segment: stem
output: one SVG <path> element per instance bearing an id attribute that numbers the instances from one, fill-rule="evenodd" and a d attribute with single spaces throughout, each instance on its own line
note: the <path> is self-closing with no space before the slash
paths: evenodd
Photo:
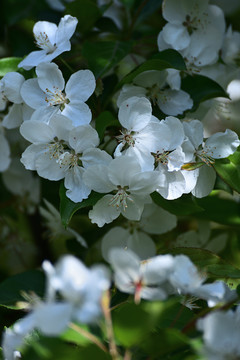
<path id="1" fill-rule="evenodd" d="M 114 337 L 112 322 L 111 314 L 110 309 L 110 295 L 109 290 L 105 292 L 102 298 L 102 309 L 104 314 L 106 326 L 107 335 L 109 342 L 109 351 L 111 355 L 113 360 L 118 360 L 119 358 L 119 356 Z"/>
<path id="2" fill-rule="evenodd" d="M 131 360 L 132 356 L 132 355 L 129 351 L 128 349 L 127 349 L 124 355 L 124 356 L 123 360 Z"/>
<path id="3" fill-rule="evenodd" d="M 68 68 L 71 73 L 74 73 L 74 71 L 72 67 L 61 57 L 60 58 L 61 60 L 64 65 Z"/>
<path id="4" fill-rule="evenodd" d="M 77 325 L 73 323 L 70 323 L 69 327 L 86 338 L 88 339 L 102 350 L 105 352 L 108 352 L 107 348 L 100 342 L 98 338 L 89 332 L 85 330 Z"/>

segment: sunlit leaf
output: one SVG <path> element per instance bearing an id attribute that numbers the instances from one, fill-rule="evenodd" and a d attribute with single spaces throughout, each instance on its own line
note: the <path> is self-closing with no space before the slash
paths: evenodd
<path id="1" fill-rule="evenodd" d="M 22 59 L 23 58 L 17 57 L 10 57 L 8 58 L 4 58 L 0 59 L 0 77 L 3 77 L 6 73 L 10 72 L 14 72 L 18 70 L 18 65 Z"/>
<path id="2" fill-rule="evenodd" d="M 240 193 L 240 151 L 236 151 L 234 154 L 229 156 L 228 158 L 224 159 L 215 160 L 215 163 L 213 164 L 214 168 L 223 181 L 227 183 L 231 188 L 239 193 Z"/>

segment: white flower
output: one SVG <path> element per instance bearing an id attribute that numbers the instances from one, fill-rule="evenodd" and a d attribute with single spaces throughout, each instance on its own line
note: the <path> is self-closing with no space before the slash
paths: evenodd
<path id="1" fill-rule="evenodd" d="M 218 311 L 212 312 L 201 319 L 197 323 L 197 328 L 203 332 L 204 347 L 202 351 L 208 360 L 219 360 L 238 359 L 240 356 L 240 344 L 239 340 L 240 326 L 240 316 L 239 305 L 235 311 L 230 310 L 226 312 L 222 311 Z"/>
<path id="2" fill-rule="evenodd" d="M 239 63 L 240 57 L 240 32 L 234 31 L 232 31 L 232 27 L 230 25 L 225 36 L 221 54 L 223 61 L 227 64 L 234 65 Z"/>
<path id="3" fill-rule="evenodd" d="M 135 302 L 138 303 L 141 298 L 151 300 L 165 300 L 171 287 L 166 285 L 169 275 L 173 267 L 174 259 L 171 255 L 162 255 L 154 257 L 146 261 L 141 262 L 138 256 L 130 250 L 125 250 L 116 248 L 111 250 L 109 255 L 109 259 L 114 271 L 114 279 L 116 286 L 120 291 L 132 294 L 134 294 Z"/>
<path id="4" fill-rule="evenodd" d="M 80 202 L 88 197 L 92 189 L 83 181 L 83 174 L 88 167 L 97 164 L 103 164 L 108 165 L 112 159 L 111 156 L 104 151 L 95 147 L 99 145 L 99 138 L 97 132 L 89 125 L 82 125 L 84 126 L 79 126 L 70 131 L 68 142 L 71 149 L 68 151 L 64 151 L 57 161 L 65 170 L 65 175 L 64 184 L 67 190 L 66 194 L 73 202 Z"/>
<path id="5" fill-rule="evenodd" d="M 23 123 L 20 128 L 20 132 L 24 138 L 33 143 L 22 153 L 21 161 L 24 165 L 26 169 L 32 170 L 36 170 L 41 177 L 56 181 L 62 179 L 65 175 L 64 167 L 57 161 L 64 152 L 64 142 L 68 141 L 70 130 L 73 128 L 71 120 L 62 115 L 55 115 L 50 119 L 49 124 L 38 121 L 30 120 Z"/>
<path id="6" fill-rule="evenodd" d="M 4 172 L 9 166 L 11 161 L 10 154 L 10 149 L 8 141 L 5 136 L 5 131 L 2 125 L 1 120 L 0 122 L 0 172 Z"/>
<path id="7" fill-rule="evenodd" d="M 208 301 L 208 305 L 212 306 L 220 302 L 224 301 L 226 293 L 226 288 L 225 284 L 221 281 L 217 281 L 213 283 L 209 284 L 203 284 L 206 278 L 198 272 L 196 267 L 187 256 L 183 255 L 179 255 L 174 258 L 174 269 L 170 275 L 169 279 L 171 284 L 175 287 L 180 294 L 188 294 Z"/>
<path id="8" fill-rule="evenodd" d="M 34 119 L 48 122 L 52 115 L 57 112 L 71 119 L 75 127 L 76 126 L 90 123 L 92 116 L 91 112 L 88 106 L 85 102 L 92 94 L 95 88 L 96 83 L 93 73 L 89 70 L 80 70 L 70 76 L 65 88 L 65 82 L 62 73 L 56 64 L 52 63 L 42 63 L 36 67 L 37 78 L 26 80 L 23 85 L 21 91 L 22 97 L 26 103 L 36 111 L 33 115 Z"/>
<path id="9" fill-rule="evenodd" d="M 122 102 L 133 96 L 146 97 L 151 100 L 154 105 L 157 104 L 161 111 L 168 115 L 175 115 L 182 114 L 185 110 L 189 109 L 193 106 L 193 102 L 188 93 L 180 90 L 180 85 L 181 79 L 178 71 L 173 69 L 163 71 L 149 70 L 137 75 L 133 81 L 133 85 L 124 85 L 121 91 L 117 103 L 119 107 L 122 103 Z"/>
<path id="10" fill-rule="evenodd" d="M 214 164 L 215 159 L 219 159 L 227 157 L 235 152 L 240 143 L 240 142 L 236 133 L 228 129 L 224 133 L 220 132 L 216 133 L 211 136 L 204 142 L 203 133 L 203 126 L 201 122 L 197 120 L 192 120 L 190 123 L 184 122 L 184 130 L 186 135 L 188 139 L 183 145 L 183 149 L 185 146 L 189 148 L 189 153 L 191 153 L 190 149 L 192 146 L 192 151 L 193 157 L 191 161 L 195 163 L 196 160 L 202 162 L 202 166 L 198 169 L 198 175 L 197 182 L 195 187 L 192 191 L 192 194 L 197 197 L 203 197 L 208 195 L 213 189 L 216 177 L 216 174 L 214 170 L 211 165 Z"/>
<path id="11" fill-rule="evenodd" d="M 50 22 L 44 21 L 40 21 L 35 24 L 33 28 L 34 37 L 37 45 L 41 50 L 35 51 L 31 53 L 23 60 L 17 66 L 28 70 L 34 67 L 43 62 L 50 62 L 59 55 L 64 52 L 70 50 L 71 44 L 69 40 L 72 36 L 76 28 L 78 22 L 76 18 L 69 15 L 65 15 L 60 21 L 59 25 Z"/>
<path id="12" fill-rule="evenodd" d="M 46 0 L 46 1 L 51 8 L 58 11 L 64 11 L 65 9 L 65 7 L 64 2 L 69 3 L 75 1 L 73 0 Z"/>
<path id="13" fill-rule="evenodd" d="M 176 225 L 176 216 L 164 210 L 152 202 L 145 204 L 141 219 L 137 222 L 133 221 L 128 221 L 126 224 L 127 228 L 115 227 L 106 233 L 103 238 L 101 244 L 101 249 L 104 259 L 108 261 L 109 253 L 112 248 L 121 248 L 126 250 L 129 249 L 139 256 L 141 260 L 144 260 L 155 255 L 156 253 L 156 245 L 148 234 L 162 234 L 173 229 Z"/>
<path id="14" fill-rule="evenodd" d="M 71 306 L 71 316 L 74 320 L 85 323 L 92 323 L 96 322 L 102 311 L 101 308 L 101 299 L 103 294 L 110 286 L 110 275 L 108 269 L 102 265 L 96 265 L 89 269 L 79 260 L 75 257 L 70 255 L 66 255 L 59 260 L 54 268 L 48 261 L 44 261 L 43 266 L 48 278 L 47 295 L 50 302 L 55 298 L 56 291 L 60 293 L 64 300 L 68 302 Z"/>
<path id="15" fill-rule="evenodd" d="M 147 98 L 140 98 L 135 96 L 128 99 L 121 104 L 119 110 L 119 121 L 124 128 L 121 132 L 121 135 L 117 136 L 119 144 L 115 150 L 114 155 L 115 157 L 123 155 L 134 156 L 138 160 L 141 165 L 142 171 L 148 171 L 153 170 L 154 159 L 150 153 L 156 150 L 156 145 L 159 141 L 159 121 L 152 116 L 152 111 L 151 104 Z"/>
<path id="16" fill-rule="evenodd" d="M 194 64 L 197 66 L 203 66 L 214 63 L 218 60 L 218 53 L 222 45 L 225 28 L 225 23 L 223 11 L 218 7 L 214 5 L 208 5 L 208 0 L 194 0 L 190 2 L 187 0 L 177 1 L 179 0 L 165 0 L 163 3 L 163 16 L 168 22 L 160 33 L 158 39 L 158 46 L 160 51 L 170 47 L 181 52 L 183 56 L 187 58 L 189 62 Z"/>
<path id="17" fill-rule="evenodd" d="M 95 191 L 102 193 L 115 192 L 111 195 L 106 195 L 101 199 L 97 203 L 89 213 L 91 221 L 101 227 L 106 223 L 110 223 L 121 214 L 129 220 L 139 220 L 141 216 L 144 207 L 144 203 L 147 201 L 149 194 L 155 190 L 158 182 L 158 173 L 153 171 L 141 172 L 140 164 L 133 157 L 127 156 L 122 156 L 112 160 L 108 166 L 104 165 L 94 165 L 88 168 L 84 174 L 83 177 L 84 182 Z"/>

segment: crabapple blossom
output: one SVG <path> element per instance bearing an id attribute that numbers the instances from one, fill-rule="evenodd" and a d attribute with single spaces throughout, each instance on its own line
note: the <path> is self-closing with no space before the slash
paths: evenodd
<path id="1" fill-rule="evenodd" d="M 187 0 L 177 1 L 179 0 L 165 0 L 163 3 L 163 16 L 168 22 L 163 28 L 158 37 L 158 46 L 160 51 L 168 48 L 172 48 L 181 52 L 182 55 L 187 59 L 188 63 L 193 64 L 196 66 L 205 66 L 216 62 L 218 58 L 218 53 L 222 46 L 225 29 L 225 23 L 223 11 L 217 6 L 208 4 L 208 0 L 193 0 L 191 3 Z"/>
<path id="2" fill-rule="evenodd" d="M 234 153 L 240 144 L 240 142 L 236 133 L 228 129 L 224 133 L 220 132 L 216 133 L 211 136 L 204 142 L 203 133 L 203 126 L 201 122 L 197 120 L 193 120 L 190 122 L 184 122 L 184 130 L 188 140 L 182 145 L 188 147 L 190 154 L 192 150 L 193 157 L 189 164 L 201 161 L 201 166 L 197 169 L 188 171 L 198 171 L 197 183 L 192 191 L 192 194 L 197 197 L 202 197 L 206 196 L 210 193 L 214 186 L 216 174 L 212 166 L 216 159 L 225 158 Z M 188 163 L 181 168 L 187 169 Z"/>
<path id="3" fill-rule="evenodd" d="M 230 25 L 226 33 L 223 44 L 222 49 L 221 55 L 223 60 L 226 64 L 235 65 L 239 63 L 240 57 L 240 33 L 236 31 L 233 31 L 231 25 Z"/>
<path id="4" fill-rule="evenodd" d="M 34 35 L 35 39 L 37 45 L 41 50 L 31 52 L 28 56 L 19 63 L 18 66 L 24 68 L 25 70 L 29 70 L 34 67 L 44 62 L 44 63 L 51 62 L 55 58 L 62 53 L 71 49 L 70 39 L 75 31 L 78 21 L 76 18 L 69 15 L 65 15 L 60 21 L 58 26 L 53 23 L 45 21 L 39 21 L 34 25 L 33 30 Z"/>
<path id="5" fill-rule="evenodd" d="M 142 262 L 136 254 L 130 250 L 126 250 L 115 248 L 110 251 L 109 256 L 109 261 L 114 271 L 114 279 L 116 287 L 123 292 L 134 294 L 135 302 L 138 303 L 141 298 L 151 300 L 162 300 L 166 299 L 171 288 L 169 284 L 167 284 L 169 275 L 173 267 L 174 259 L 172 255 L 160 255 Z"/>
<path id="6" fill-rule="evenodd" d="M 150 70 L 137 75 L 133 81 L 133 85 L 130 84 L 124 85 L 119 95 L 117 103 L 119 107 L 122 103 L 122 102 L 133 96 L 145 97 L 152 101 L 153 104 L 158 106 L 162 112 L 168 115 L 175 115 L 182 114 L 185 110 L 189 109 L 193 106 L 193 102 L 189 95 L 185 92 L 181 90 L 179 85 L 180 81 L 180 76 L 177 71 L 171 72 L 167 70 L 162 71 Z"/>
<path id="7" fill-rule="evenodd" d="M 59 260 L 54 268 L 49 261 L 44 261 L 43 268 L 46 273 L 48 281 L 47 282 L 47 297 L 51 303 L 55 298 L 56 292 L 59 292 L 65 301 L 71 305 L 71 315 L 72 319 L 85 323 L 94 323 L 101 314 L 101 299 L 104 292 L 110 288 L 110 274 L 107 268 L 103 265 L 96 265 L 89 269 L 79 260 L 75 257 L 70 255 L 66 255 Z"/>
<path id="8" fill-rule="evenodd" d="M 103 164 L 89 166 L 83 175 L 83 181 L 95 191 L 101 193 L 110 193 L 114 192 L 114 194 L 107 194 L 94 205 L 92 210 L 89 213 L 89 218 L 100 227 L 107 223 L 111 222 L 121 214 L 129 220 L 139 221 L 144 208 L 144 204 L 149 201 L 149 194 L 155 190 L 159 181 L 159 176 L 158 172 L 149 171 L 143 172 L 141 171 L 141 167 L 137 160 L 131 156 L 122 156 L 111 160 L 108 166 Z"/>
<path id="9" fill-rule="evenodd" d="M 26 169 L 32 170 L 36 170 L 40 176 L 55 181 L 62 179 L 65 175 L 64 168 L 58 161 L 64 150 L 64 141 L 68 140 L 70 130 L 73 128 L 72 121 L 62 115 L 55 115 L 50 119 L 49 124 L 39 121 L 30 120 L 23 123 L 20 128 L 20 132 L 24 138 L 33 143 L 22 153 L 21 161 L 24 165 Z"/>
<path id="10" fill-rule="evenodd" d="M 93 73 L 89 70 L 80 70 L 71 75 L 66 85 L 62 73 L 56 64 L 52 63 L 42 63 L 36 67 L 37 78 L 26 80 L 22 86 L 21 93 L 23 99 L 29 106 L 35 110 L 32 118 L 48 122 L 51 116 L 56 113 L 59 113 L 70 118 L 75 126 L 86 124 L 90 123 L 92 115 L 88 105 L 84 103 L 92 94 L 96 85 L 95 79 Z"/>
<path id="11" fill-rule="evenodd" d="M 3 126 L 2 125 L 1 120 L 0 122 L 0 172 L 2 172 L 6 170 L 9 166 L 11 161 L 10 154 L 10 149 L 8 141 L 5 136 L 5 131 Z"/>
<path id="12" fill-rule="evenodd" d="M 149 234 L 162 234 L 173 229 L 176 225 L 176 216 L 168 212 L 151 202 L 151 203 L 145 205 L 140 221 L 129 221 L 125 224 L 125 228 L 119 226 L 111 229 L 103 236 L 101 244 L 101 249 L 104 259 L 108 261 L 108 255 L 112 248 L 118 247 L 116 248 L 130 249 L 143 260 L 153 256 L 156 254 L 156 247 Z"/>
<path id="13" fill-rule="evenodd" d="M 197 329 L 203 332 L 204 348 L 200 351 L 205 355 L 208 360 L 217 360 L 238 359 L 240 356 L 240 345 L 239 341 L 240 323 L 240 309 L 238 305 L 235 311 L 231 310 L 225 311 L 214 311 L 202 318 L 197 321 Z"/>
<path id="14" fill-rule="evenodd" d="M 117 136 L 119 144 L 115 150 L 114 155 L 116 157 L 124 155 L 136 157 L 141 165 L 142 171 L 148 171 L 153 170 L 154 160 L 150 152 L 155 152 L 159 136 L 159 121 L 152 116 L 152 110 L 150 101 L 145 98 L 141 98 L 134 96 L 125 101 L 120 105 L 119 112 L 119 121 L 124 128 L 121 132 L 121 135 Z"/>

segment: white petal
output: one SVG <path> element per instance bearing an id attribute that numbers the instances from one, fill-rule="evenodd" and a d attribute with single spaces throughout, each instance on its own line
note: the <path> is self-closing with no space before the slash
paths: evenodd
<path id="1" fill-rule="evenodd" d="M 203 138 L 203 126 L 201 122 L 197 120 L 191 120 L 193 121 L 183 123 L 185 134 L 189 139 L 192 143 L 195 149 L 198 149 L 199 145 L 202 144 Z"/>
<path id="2" fill-rule="evenodd" d="M 95 191 L 102 193 L 106 193 L 110 192 L 115 189 L 115 187 L 109 179 L 108 174 L 108 167 L 105 165 L 93 165 L 86 169 L 85 174 L 84 172 L 83 178 L 84 182 L 92 189 Z"/>
<path id="3" fill-rule="evenodd" d="M 235 132 L 228 129 L 224 132 L 226 133 L 221 133 L 219 132 L 214 134 L 206 140 L 204 148 L 204 150 L 207 154 L 216 159 L 219 158 L 223 158 L 227 157 L 235 152 L 240 143 L 238 136 Z"/>
<path id="4" fill-rule="evenodd" d="M 84 168 L 88 168 L 90 166 L 97 164 L 110 165 L 108 164 L 112 161 L 112 157 L 105 151 L 98 148 L 93 148 L 91 149 L 85 150 L 82 155 L 81 160 L 84 167 Z"/>
<path id="5" fill-rule="evenodd" d="M 122 89 L 117 100 L 117 106 L 120 107 L 123 102 L 127 100 L 131 97 L 137 96 L 138 97 L 146 97 L 146 89 L 142 87 L 138 86 L 131 85 L 129 84 L 125 84 Z"/>
<path id="6" fill-rule="evenodd" d="M 54 181 L 57 181 L 61 179 L 65 176 L 64 168 L 60 166 L 60 164 L 56 162 L 56 158 L 52 157 L 52 153 L 48 151 L 44 152 L 46 153 L 42 153 L 37 156 L 35 163 L 37 172 L 38 172 L 39 176 L 40 176 L 46 179 Z"/>
<path id="7" fill-rule="evenodd" d="M 57 25 L 53 23 L 46 21 L 38 21 L 35 25 L 34 24 L 33 31 L 35 38 L 36 38 L 40 36 L 45 33 L 52 45 L 55 44 L 56 40 L 56 37 Z"/>
<path id="8" fill-rule="evenodd" d="M 127 248 L 127 244 L 129 233 L 127 230 L 120 227 L 115 227 L 111 229 L 104 235 L 104 236 L 101 242 L 101 249 L 102 255 L 105 260 L 109 262 L 109 253 L 111 249 L 115 248 L 119 248 L 123 249 Z"/>
<path id="9" fill-rule="evenodd" d="M 53 140 L 55 134 L 54 133 L 51 127 L 45 123 L 38 121 L 30 120 L 23 123 L 20 128 L 20 132 L 23 137 L 27 140 L 33 143 L 47 143 Z"/>
<path id="10" fill-rule="evenodd" d="M 66 85 L 66 89 L 65 90 L 67 97 L 70 101 L 74 100 L 83 102 L 87 101 L 94 91 L 96 86 L 96 83 L 95 78 L 93 74 L 90 70 L 80 70 L 73 74 L 72 74 L 68 81 Z"/>
<path id="11" fill-rule="evenodd" d="M 0 172 L 2 172 L 6 170 L 9 167 L 11 159 L 10 158 L 10 148 L 8 142 L 5 137 L 3 133 L 0 130 Z"/>
<path id="12" fill-rule="evenodd" d="M 193 102 L 188 93 L 185 92 L 181 90 L 177 91 L 178 90 L 165 89 L 158 97 L 158 102 L 157 102 L 160 109 L 166 114 L 175 116 L 179 114 L 181 114 L 188 109 L 192 108 L 193 104 Z"/>
<path id="13" fill-rule="evenodd" d="M 213 168 L 209 166 L 205 165 L 204 165 L 199 168 L 199 174 L 195 188 L 192 190 L 192 194 L 197 197 L 200 198 L 207 196 L 213 190 L 216 178 L 216 174 Z"/>
<path id="14" fill-rule="evenodd" d="M 70 146 L 74 149 L 76 153 L 81 153 L 85 150 L 90 149 L 88 148 L 93 148 L 99 145 L 99 139 L 98 134 L 94 128 L 91 127 L 93 126 L 87 125 L 82 125 L 84 126 L 79 126 L 75 128 L 70 132 L 69 137 L 69 142 Z"/>
<path id="15" fill-rule="evenodd" d="M 119 120 L 122 126 L 127 129 L 130 130 L 135 131 L 139 131 L 143 129 L 150 121 L 151 120 L 152 112 L 151 104 L 148 99 L 145 98 L 133 97 L 123 102 L 120 107 L 118 117 L 119 115 Z"/>
<path id="16" fill-rule="evenodd" d="M 13 104 L 10 108 L 9 106 L 9 111 L 7 115 L 4 118 L 2 122 L 2 124 L 5 128 L 9 129 L 13 129 L 19 127 L 21 124 L 23 119 L 22 116 L 22 104 Z"/>
<path id="17" fill-rule="evenodd" d="M 20 74 L 16 72 L 9 72 L 2 78 L 4 95 L 8 98 L 8 100 L 14 103 L 18 104 L 22 103 L 22 98 L 20 94 L 20 90 L 25 80 L 25 78 Z"/>
<path id="18" fill-rule="evenodd" d="M 136 174 L 141 172 L 141 168 L 139 163 L 132 157 L 128 156 L 122 156 L 124 157 L 120 157 L 113 159 L 109 165 L 109 170 L 108 175 L 110 180 L 113 184 L 122 186 L 123 187 L 129 185 L 132 178 L 136 176 Z"/>
<path id="19" fill-rule="evenodd" d="M 70 39 L 75 31 L 78 21 L 76 17 L 72 17 L 71 15 L 66 15 L 60 20 L 56 34 L 56 44 L 58 45 L 65 41 Z"/>
<path id="20" fill-rule="evenodd" d="M 50 126 L 53 130 L 54 134 L 59 140 L 63 140 L 68 141 L 69 137 L 69 132 L 73 129 L 73 125 L 71 120 L 64 116 L 60 114 L 58 116 L 58 114 L 52 116 L 49 122 L 49 128 Z"/>
<path id="21" fill-rule="evenodd" d="M 139 224 L 142 230 L 143 230 L 150 234 L 162 234 L 171 230 L 176 227 L 177 223 L 177 219 L 175 215 L 174 215 L 154 204 L 146 204 Z"/>
<path id="22" fill-rule="evenodd" d="M 64 109 L 62 112 L 62 114 L 72 120 L 74 127 L 78 126 L 88 124 L 90 123 L 92 118 L 92 114 L 90 109 L 86 103 L 82 102 L 76 102 L 75 100 L 67 104 L 66 104 Z"/>
<path id="23" fill-rule="evenodd" d="M 62 73 L 58 67 L 55 63 L 40 63 L 36 68 L 36 75 L 37 73 L 39 87 L 45 92 L 48 97 L 49 93 L 47 89 L 53 93 L 54 93 L 59 90 L 63 90 L 64 88 L 65 82 Z"/>
<path id="24" fill-rule="evenodd" d="M 102 227 L 103 225 L 111 223 L 114 220 L 120 215 L 120 211 L 117 208 L 110 205 L 109 204 L 112 198 L 112 195 L 106 195 L 101 199 L 94 205 L 92 210 L 89 211 L 89 217 L 92 223 L 96 223 L 99 227 Z"/>
<path id="25" fill-rule="evenodd" d="M 163 27 L 162 34 L 162 36 L 165 42 L 171 46 L 176 50 L 182 50 L 188 47 L 190 43 L 190 37 L 186 28 L 186 27 L 180 25 L 176 25 L 169 23 Z"/>
<path id="26" fill-rule="evenodd" d="M 31 170 L 36 170 L 35 163 L 36 159 L 40 153 L 46 151 L 46 144 L 31 144 L 31 145 L 27 147 L 25 151 L 23 153 L 20 160 L 22 162 L 26 169 Z"/>
<path id="27" fill-rule="evenodd" d="M 84 171 L 84 169 L 79 167 L 80 166 L 76 166 L 73 168 L 68 170 L 66 175 L 65 176 L 64 184 L 67 190 L 66 194 L 68 198 L 69 198 L 74 202 L 80 202 L 84 199 L 87 199 L 91 191 L 91 190 L 84 182 L 82 178 L 82 175 Z"/>
<path id="28" fill-rule="evenodd" d="M 21 95 L 25 103 L 29 106 L 34 109 L 37 109 L 42 106 L 47 106 L 44 93 L 39 86 L 38 83 L 37 79 L 29 79 L 24 82 L 21 88 Z"/>

